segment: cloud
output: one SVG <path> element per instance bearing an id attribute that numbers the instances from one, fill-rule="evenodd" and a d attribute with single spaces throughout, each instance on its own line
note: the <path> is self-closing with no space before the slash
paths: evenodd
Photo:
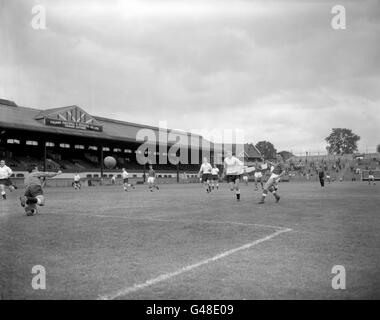
<path id="1" fill-rule="evenodd" d="M 32 1 L 12 1 L 2 5 L 0 40 L 4 46 L 0 52 L 0 95 L 22 105 L 43 108 L 77 104 L 93 114 L 158 126 L 158 120 L 166 120 L 169 126 L 186 130 L 194 128 L 239 128 L 245 131 L 247 141 L 271 140 L 278 149 L 325 149 L 324 137 L 336 126 L 350 127 L 362 137 L 361 146 L 376 146 L 380 140 L 378 132 L 379 120 L 376 109 L 380 100 L 380 73 L 379 66 L 380 46 L 376 40 L 380 31 L 379 6 L 377 1 L 343 1 L 347 14 L 347 29 L 338 32 L 330 27 L 332 1 L 99 1 L 41 1 L 47 11 L 47 31 L 36 31 L 30 27 Z"/>

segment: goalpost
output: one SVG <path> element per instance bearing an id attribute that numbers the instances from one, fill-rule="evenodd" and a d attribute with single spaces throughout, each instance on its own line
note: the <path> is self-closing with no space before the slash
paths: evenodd
<path id="1" fill-rule="evenodd" d="M 370 170 L 362 170 L 361 173 L 361 180 L 364 181 L 368 181 L 368 177 L 369 173 Z M 375 181 L 380 181 L 380 170 L 372 170 L 373 172 L 373 176 L 374 174 Z"/>

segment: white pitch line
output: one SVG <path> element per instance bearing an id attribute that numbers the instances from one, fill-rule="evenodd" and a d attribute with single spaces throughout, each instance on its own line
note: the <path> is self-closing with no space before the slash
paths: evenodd
<path id="1" fill-rule="evenodd" d="M 220 224 L 233 225 L 250 226 L 254 226 L 270 228 L 281 230 L 286 230 L 289 229 L 285 227 L 269 225 L 265 224 L 261 224 L 245 222 L 226 221 L 204 220 L 171 219 L 151 218 L 147 217 L 143 218 L 132 218 L 127 216 L 113 215 L 102 215 L 96 214 L 98 215 L 79 214 L 73 213 L 74 215 L 81 216 L 91 217 L 120 219 L 124 219 L 134 221 L 145 221 L 168 222 L 191 223 L 197 223 Z"/>
<path id="2" fill-rule="evenodd" d="M 199 267 L 221 259 L 231 255 L 237 252 L 248 249 L 256 245 L 269 240 L 283 233 L 291 231 L 293 229 L 286 228 L 278 230 L 271 234 L 263 238 L 254 241 L 244 245 L 237 248 L 231 249 L 199 262 L 179 269 L 177 271 L 163 274 L 159 276 L 146 281 L 146 282 L 134 285 L 109 294 L 99 296 L 97 300 L 112 300 L 129 294 L 143 289 L 153 285 L 170 279 L 181 274 L 188 272 Z"/>
<path id="3" fill-rule="evenodd" d="M 194 223 L 199 223 L 220 224 L 234 225 L 249 226 L 256 226 L 261 227 L 272 228 L 280 230 L 288 229 L 289 228 L 278 226 L 269 225 L 263 224 L 252 223 L 246 222 L 226 221 L 205 220 L 192 220 L 178 219 L 180 220 L 171 219 L 147 218 L 147 220 L 156 221 L 169 222 L 173 222 Z"/>

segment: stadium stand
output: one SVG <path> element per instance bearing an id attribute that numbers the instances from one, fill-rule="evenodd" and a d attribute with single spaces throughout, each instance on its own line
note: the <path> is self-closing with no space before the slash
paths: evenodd
<path id="1" fill-rule="evenodd" d="M 54 171 L 60 169 L 66 174 L 77 172 L 100 177 L 118 173 L 124 167 L 135 176 L 140 177 L 147 171 L 148 165 L 142 165 L 137 162 L 136 155 L 143 141 L 136 139 L 141 130 L 151 130 L 156 137 L 156 151 L 162 143 L 158 138 L 159 128 L 117 120 L 93 116 L 78 106 L 72 106 L 42 110 L 19 106 L 14 102 L 0 98 L 0 157 L 4 158 L 15 174 L 25 172 L 31 163 L 37 164 L 41 169 Z M 155 164 L 154 169 L 160 173 L 163 179 L 173 179 L 182 175 L 183 179 L 195 179 L 203 156 L 206 155 L 212 158 L 216 149 L 213 144 L 199 135 L 168 129 L 167 134 L 174 133 L 184 141 L 189 141 L 184 147 L 188 149 L 188 163 L 181 163 L 177 166 L 172 164 Z M 116 167 L 112 169 L 104 168 L 103 159 L 108 156 L 113 156 L 117 161 Z M 246 149 L 252 159 L 262 157 L 258 151 Z M 197 163 L 191 163 L 193 145 L 199 158 Z M 167 156 L 173 144 L 165 143 Z M 155 158 L 157 163 L 160 154 L 156 153 Z"/>

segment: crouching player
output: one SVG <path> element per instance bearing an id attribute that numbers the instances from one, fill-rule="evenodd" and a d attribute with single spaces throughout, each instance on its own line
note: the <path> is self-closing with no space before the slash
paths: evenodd
<path id="1" fill-rule="evenodd" d="M 277 193 L 277 187 L 276 185 L 281 177 L 285 174 L 285 168 L 283 160 L 281 155 L 277 154 L 277 163 L 275 164 L 271 164 L 273 165 L 273 169 L 270 177 L 267 181 L 264 186 L 262 197 L 260 201 L 259 200 L 259 204 L 263 204 L 268 193 L 268 191 L 272 193 L 276 200 L 276 204 L 278 201 L 279 203 L 280 197 Z"/>
<path id="2" fill-rule="evenodd" d="M 55 173 L 51 172 L 41 172 L 38 170 L 38 166 L 33 164 L 29 167 L 28 172 L 25 178 L 24 182 L 26 189 L 24 195 L 20 197 L 20 202 L 22 207 L 25 207 L 25 211 L 28 216 L 34 215 L 37 211 L 37 205 L 42 206 L 46 203 L 43 194 L 42 184 L 44 178 L 53 177 L 58 175 L 62 173 L 61 170 Z"/>

